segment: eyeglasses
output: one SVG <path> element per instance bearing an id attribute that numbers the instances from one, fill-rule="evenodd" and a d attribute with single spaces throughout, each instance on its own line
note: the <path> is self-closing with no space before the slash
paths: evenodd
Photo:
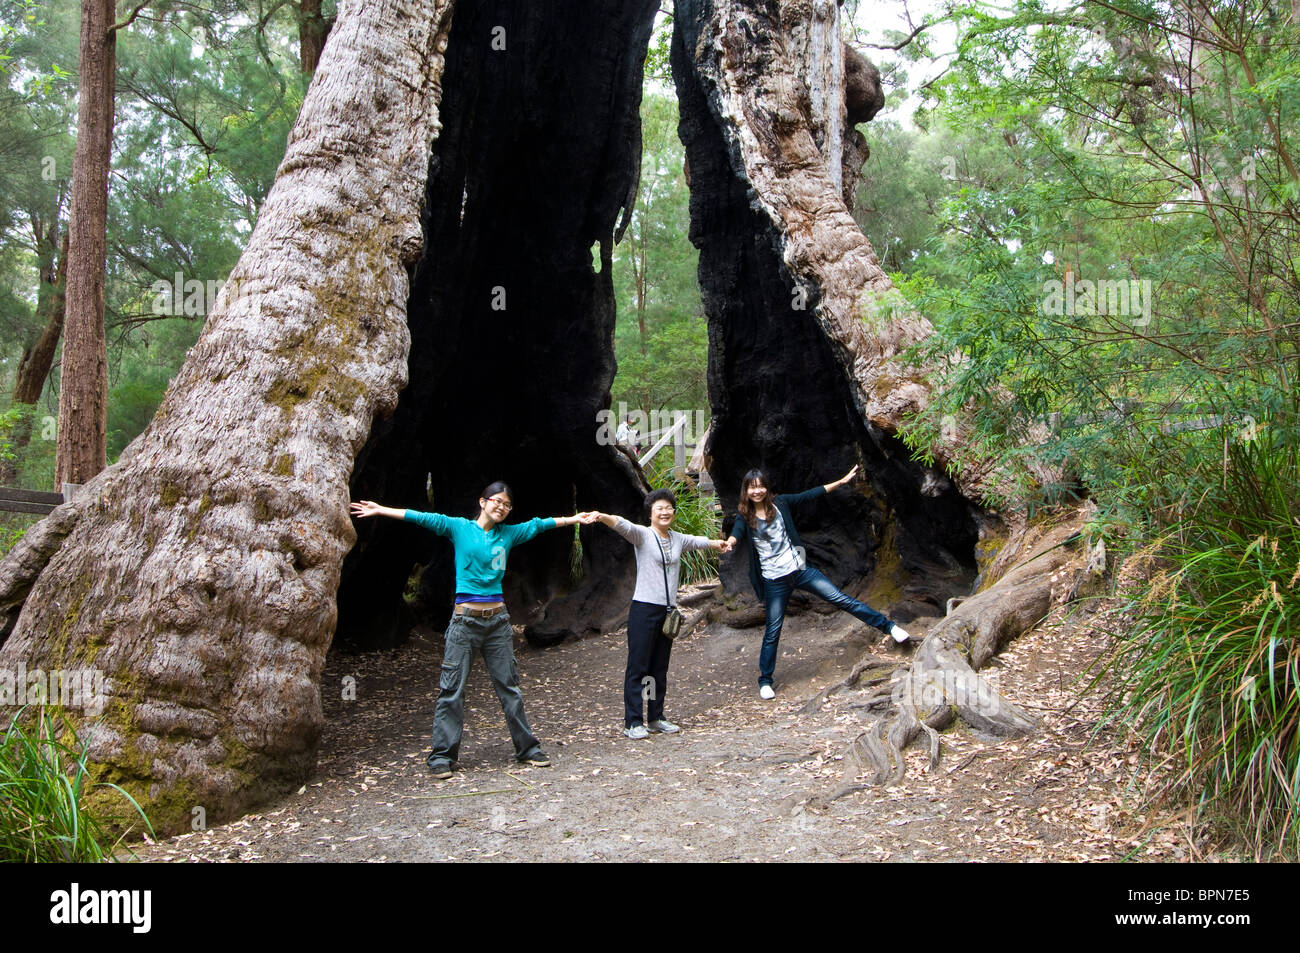
<path id="1" fill-rule="evenodd" d="M 488 498 L 485 502 L 494 503 L 508 510 L 512 509 L 513 505 L 510 501 L 497 498 Z"/>

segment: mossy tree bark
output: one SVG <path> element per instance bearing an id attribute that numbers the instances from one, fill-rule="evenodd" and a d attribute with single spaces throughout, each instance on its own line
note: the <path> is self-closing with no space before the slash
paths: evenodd
<path id="1" fill-rule="evenodd" d="M 442 61 L 452 0 L 353 0 L 342 8 L 249 244 L 151 425 L 112 466 L 32 531 L 0 566 L 0 607 L 8 611 L 0 668 L 97 669 L 108 677 L 103 716 L 81 722 L 99 778 L 118 782 L 132 792 L 163 831 L 187 825 L 193 808 L 202 806 L 210 820 L 230 816 L 309 775 L 322 722 L 319 679 L 336 618 L 335 598 L 342 559 L 356 538 L 347 510 L 349 474 L 376 415 L 391 412 L 406 381 L 408 272 L 421 251 L 420 209 L 438 117 Z"/>

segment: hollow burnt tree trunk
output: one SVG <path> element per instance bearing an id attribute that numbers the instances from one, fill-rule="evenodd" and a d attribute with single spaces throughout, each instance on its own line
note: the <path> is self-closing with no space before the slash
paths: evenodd
<path id="1" fill-rule="evenodd" d="M 640 520 L 644 481 L 611 439 L 617 422 L 610 421 L 602 441 L 597 414 L 608 408 L 615 369 L 612 249 L 636 195 L 640 156 L 640 107 L 644 62 L 657 6 L 656 0 L 593 0 L 560 7 L 523 0 L 458 7 L 447 51 L 441 134 L 430 169 L 425 216 L 426 250 L 413 278 L 409 318 L 412 336 L 411 381 L 392 417 L 377 428 L 356 465 L 355 496 L 471 517 L 483 486 L 504 479 L 516 493 L 512 521 L 595 508 Z M 440 629 L 451 611 L 453 576 L 449 543 L 417 529 L 386 520 L 362 528 L 359 544 L 346 563 L 339 599 L 339 643 L 356 649 L 399 643 L 416 621 Z M 527 624 L 527 638 L 541 645 L 624 621 L 636 571 L 632 551 L 616 534 L 596 525 L 581 530 L 583 579 L 570 579 L 574 532 L 551 531 L 511 553 L 503 591 L 514 621 Z M 421 564 L 420 601 L 413 613 L 402 599 L 407 577 Z"/>
<path id="2" fill-rule="evenodd" d="M 151 425 L 111 467 L 30 532 L 0 566 L 0 603 L 12 628 L 0 651 L 0 668 L 95 669 L 105 673 L 107 698 L 101 718 L 86 712 L 81 723 L 98 779 L 122 783 L 162 830 L 177 830 L 200 805 L 210 819 L 226 817 L 308 776 L 322 724 L 319 680 L 335 622 L 335 598 L 342 559 L 356 537 L 347 511 L 349 474 L 376 415 L 391 412 L 406 381 L 408 272 L 422 248 L 419 213 L 437 121 L 442 59 L 451 12 L 451 0 L 355 0 L 343 6 L 247 248 Z"/>
<path id="3" fill-rule="evenodd" d="M 933 332 L 930 324 L 903 301 L 850 214 L 849 202 L 867 145 L 851 124 L 871 118 L 883 103 L 874 67 L 842 48 L 836 0 L 677 0 L 672 54 L 691 178 L 692 241 L 700 248 L 700 282 L 710 323 L 709 388 L 714 414 L 708 451 L 727 514 L 734 513 L 740 476 L 753 465 L 765 467 L 777 491 L 793 491 L 836 478 L 857 461 L 864 466 L 864 487 L 831 495 L 803 534 L 810 560 L 844 588 L 864 593 L 894 618 L 942 614 L 947 597 L 968 594 L 976 578 L 976 546 L 1005 527 L 982 503 L 990 489 L 999 488 L 1005 475 L 992 463 L 970 458 L 959 425 L 931 450 L 940 468 L 961 459 L 957 476 L 919 464 L 897 436 L 908 416 L 926 405 L 930 392 L 927 368 L 910 366 L 898 356 Z M 974 670 L 957 665 L 965 629 L 955 624 L 937 628 L 916 655 L 915 677 L 961 684 Z M 1020 578 L 1013 593 L 1002 592 L 1000 638 L 1036 623 L 1040 586 Z M 999 698 L 1005 731 L 1026 730 L 1032 722 Z M 743 565 L 724 560 L 723 581 L 736 590 L 747 589 Z M 922 730 L 911 724 L 894 732 L 900 746 L 915 740 Z M 1051 570 L 1041 561 L 1028 575 Z"/>
<path id="4" fill-rule="evenodd" d="M 861 135 L 849 125 L 837 5 L 831 0 L 688 0 L 676 6 L 672 55 L 691 179 L 692 239 L 700 250 L 700 283 L 710 324 L 709 389 L 713 413 L 709 467 L 730 517 L 742 473 L 757 465 L 767 470 L 777 492 L 791 492 L 835 479 L 856 463 L 863 464 L 864 481 L 819 503 L 800 530 L 811 560 L 841 586 L 891 603 L 901 612 L 931 613 L 976 576 L 975 550 L 984 518 L 971 487 L 958 488 L 944 473 L 920 466 L 896 435 L 903 419 L 926 401 L 928 388 L 923 371 L 895 363 L 892 358 L 932 330 L 924 318 L 894 303 L 896 293 L 846 206 L 865 150 Z M 884 103 L 876 79 L 874 89 L 854 89 L 852 119 L 865 121 Z M 730 588 L 746 591 L 744 567 L 724 559 L 723 575 Z M 858 74 L 874 73 L 849 53 Z"/>

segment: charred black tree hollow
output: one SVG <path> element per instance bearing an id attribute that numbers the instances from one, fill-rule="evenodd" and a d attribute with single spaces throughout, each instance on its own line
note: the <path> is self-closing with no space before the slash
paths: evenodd
<path id="1" fill-rule="evenodd" d="M 917 464 L 901 440 L 868 422 L 855 405 L 848 377 L 813 315 L 821 300 L 816 284 L 794 281 L 779 250 L 782 235 L 759 206 L 742 161 L 723 129 L 736 120 L 724 115 L 710 81 L 711 64 L 700 60 L 702 29 L 715 14 L 713 0 L 677 0 L 671 58 L 681 114 L 679 132 L 686 149 L 691 195 L 691 239 L 700 251 L 699 278 L 709 325 L 710 466 L 728 525 L 735 515 L 742 475 L 753 467 L 765 469 L 776 492 L 794 492 L 835 480 L 860 462 L 864 479 L 823 499 L 799 526 L 811 562 L 852 593 L 870 590 L 894 615 L 933 614 L 947 596 L 966 591 L 976 574 L 977 512 L 950 482 Z M 763 56 L 759 30 L 781 31 L 779 2 L 733 3 L 745 9 L 746 27 L 757 32 L 739 56 Z M 723 559 L 722 576 L 727 590 L 749 594 L 747 569 L 740 558 Z"/>
<path id="2" fill-rule="evenodd" d="M 642 70 L 658 0 L 596 0 L 560 17 L 550 4 L 516 1 L 456 6 L 446 57 L 441 133 L 431 160 L 424 221 L 425 249 L 413 275 L 407 315 L 411 332 L 410 381 L 392 418 L 377 426 L 357 462 L 352 496 L 472 518 L 483 486 L 504 479 L 516 493 L 511 522 L 593 508 L 638 518 L 644 487 L 639 473 L 615 447 L 598 443 L 597 412 L 608 407 L 615 368 L 612 244 L 635 193 L 639 171 Z M 450 612 L 453 580 L 450 545 L 415 527 L 384 521 L 358 527 L 360 542 L 345 562 L 339 598 L 338 645 L 355 650 L 399 643 L 417 620 L 441 628 Z M 552 530 L 512 553 L 505 582 L 506 601 L 533 641 L 545 644 L 607 624 L 627 610 L 634 568 L 628 546 L 607 530 L 582 529 L 582 581 L 571 570 L 573 530 Z M 402 598 L 408 577 L 422 565 L 418 619 Z"/>

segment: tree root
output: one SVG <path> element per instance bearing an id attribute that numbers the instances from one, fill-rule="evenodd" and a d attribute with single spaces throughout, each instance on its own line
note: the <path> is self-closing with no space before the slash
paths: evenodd
<path id="1" fill-rule="evenodd" d="M 831 696 L 837 692 L 857 686 L 863 674 L 874 668 L 888 667 L 892 670 L 885 675 L 868 681 L 867 685 L 875 685 L 890 677 L 894 668 L 900 663 L 896 660 L 882 659 L 868 655 L 855 664 L 854 668 L 844 680 L 819 692 L 802 705 L 798 714 L 806 715 L 820 708 Z"/>
<path id="2" fill-rule="evenodd" d="M 999 738 L 1019 737 L 1036 729 L 1038 720 L 1006 699 L 978 672 L 1006 643 L 1032 628 L 1056 605 L 1075 597 L 1099 580 L 1101 571 L 1078 535 L 1078 517 L 1047 531 L 1038 539 L 1029 557 L 1006 572 L 996 584 L 958 604 L 925 638 L 907 669 L 896 669 L 888 685 L 849 706 L 873 712 L 872 720 L 847 750 L 845 772 L 839 787 L 826 797 L 825 804 L 860 788 L 855 779 L 867 769 L 873 773 L 868 785 L 899 784 L 905 773 L 904 751 L 923 736 L 928 741 L 930 770 L 938 766 L 942 749 L 938 733 L 958 718 L 980 733 Z M 859 677 L 864 670 L 890 663 L 875 658 L 859 662 L 850 678 Z M 848 679 L 813 699 L 819 703 L 836 690 L 847 686 Z"/>

